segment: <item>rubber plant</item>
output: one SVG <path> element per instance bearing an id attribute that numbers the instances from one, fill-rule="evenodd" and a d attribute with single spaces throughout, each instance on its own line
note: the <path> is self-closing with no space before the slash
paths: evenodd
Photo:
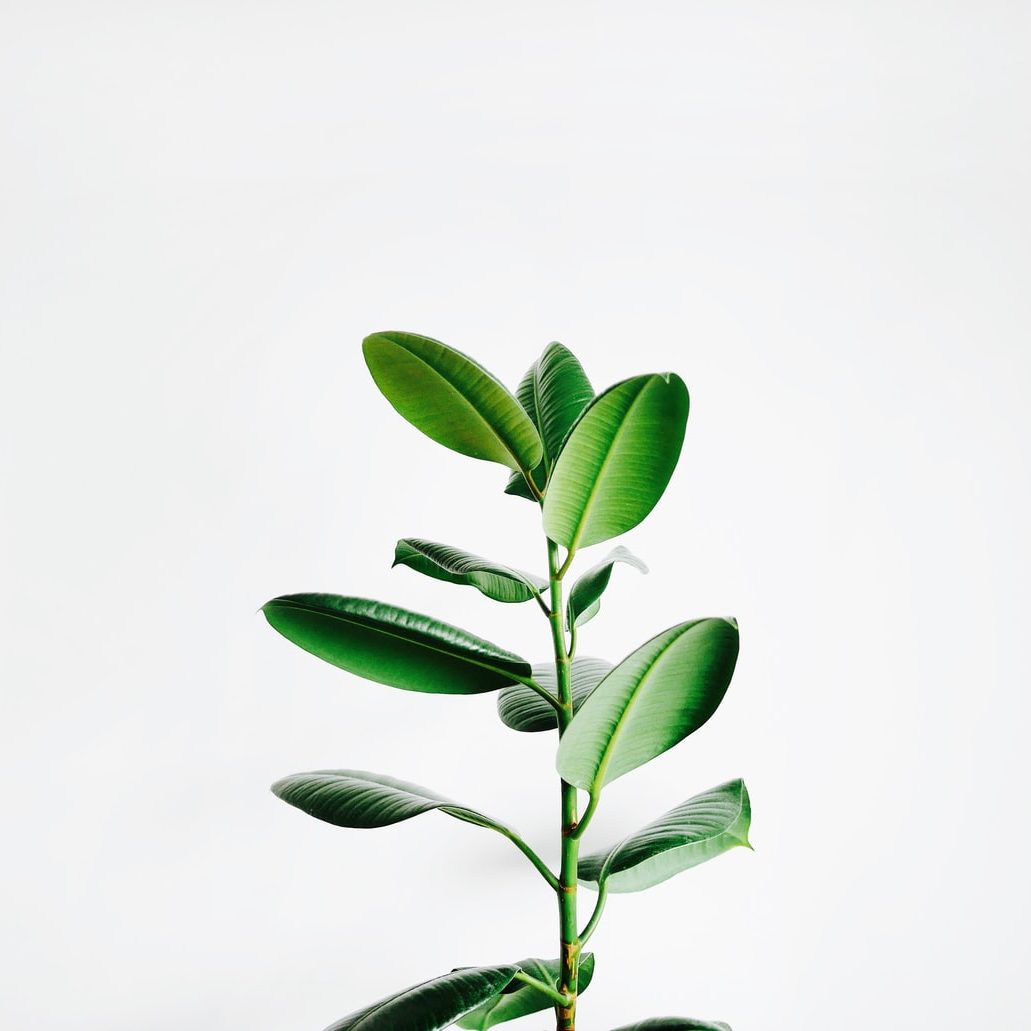
<path id="1" fill-rule="evenodd" d="M 363 354 L 374 381 L 399 414 L 435 441 L 462 454 L 510 468 L 506 492 L 533 501 L 543 528 L 548 576 L 537 576 L 447 545 L 412 537 L 398 541 L 393 562 L 444 582 L 471 586 L 495 602 L 538 605 L 549 626 L 551 656 L 537 664 L 453 625 L 383 602 L 319 592 L 276 597 L 262 607 L 267 620 L 283 637 L 330 664 L 375 682 L 410 691 L 455 694 L 496 692 L 499 717 L 516 732 L 558 732 L 556 769 L 560 780 L 559 867 L 556 871 L 509 825 L 433 791 L 378 773 L 346 769 L 293 774 L 272 786 L 277 797 L 318 819 L 346 828 L 381 828 L 433 810 L 501 834 L 523 852 L 558 901 L 558 955 L 487 966 L 458 968 L 357 1010 L 332 1024 L 329 1031 L 435 1031 L 452 1026 L 479 1031 L 525 1015 L 554 1008 L 557 1031 L 575 1031 L 577 1000 L 594 975 L 594 956 L 584 949 L 599 923 L 608 893 L 638 892 L 749 841 L 750 803 L 744 783 L 735 779 L 690 798 L 613 846 L 581 853 L 581 846 L 607 785 L 681 742 L 709 720 L 728 690 L 738 654 L 738 626 L 732 618 L 692 618 L 663 630 L 615 664 L 578 653 L 582 627 L 596 614 L 617 563 L 647 570 L 626 548 L 618 547 L 566 586 L 575 560 L 583 550 L 615 538 L 641 523 L 660 499 L 678 462 L 688 417 L 690 395 L 676 373 L 637 374 L 596 395 L 577 358 L 560 343 L 550 344 L 513 393 L 470 357 L 434 339 L 403 332 L 378 332 L 364 339 Z M 728 1030 L 727 1024 L 661 1016 L 625 1026 L 618 1031 Z M 581 923 L 577 886 L 596 892 L 593 910 Z"/>

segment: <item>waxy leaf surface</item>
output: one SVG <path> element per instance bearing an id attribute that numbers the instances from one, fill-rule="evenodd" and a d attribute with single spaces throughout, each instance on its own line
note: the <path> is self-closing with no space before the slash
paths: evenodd
<path id="1" fill-rule="evenodd" d="M 530 674 L 529 662 L 463 630 L 427 616 L 368 599 L 313 593 L 282 596 L 265 604 L 262 609 L 269 623 L 288 640 L 331 664 L 373 681 L 406 690 L 448 694 L 474 694 L 498 689 Z"/>
<path id="2" fill-rule="evenodd" d="M 633 528 L 649 514 L 665 490 L 677 462 L 683 442 L 689 407 L 688 392 L 682 380 L 673 373 L 638 376 L 617 384 L 594 399 L 573 426 L 551 474 L 543 506 L 544 530 L 550 539 L 571 550 L 607 540 Z"/>
<path id="3" fill-rule="evenodd" d="M 642 573 L 648 573 L 648 567 L 639 559 L 623 546 L 616 546 L 606 558 L 580 576 L 573 585 L 569 595 L 567 619 L 571 626 L 582 626 L 595 616 L 600 608 L 600 599 L 609 583 L 614 565 L 620 562 L 630 565 Z"/>
<path id="4" fill-rule="evenodd" d="M 516 684 L 505 688 L 499 693 L 497 704 L 499 715 L 505 724 L 515 730 L 523 732 L 539 732 L 557 729 L 557 714 L 553 707 L 530 688 L 523 684 Z M 577 655 L 571 663 L 570 682 L 574 714 L 601 680 L 612 668 L 612 664 L 603 659 Z M 554 663 L 542 663 L 533 665 L 533 679 L 557 698 L 558 688 Z"/>
<path id="5" fill-rule="evenodd" d="M 594 396 L 593 389 L 577 358 L 560 343 L 552 342 L 522 379 L 516 393 L 518 400 L 539 431 L 544 447 L 544 458 L 533 473 L 535 483 L 540 491 L 544 491 L 548 473 L 559 453 L 570 428 Z M 505 492 L 535 500 L 521 474 L 513 473 Z"/>
<path id="6" fill-rule="evenodd" d="M 732 1031 L 730 1025 L 723 1022 L 712 1022 L 676 1017 L 661 1017 L 648 1019 L 618 1028 L 613 1031 Z"/>
<path id="7" fill-rule="evenodd" d="M 518 969 L 515 965 L 504 966 L 464 968 L 408 988 L 347 1016 L 330 1025 L 325 1031 L 433 1031 L 442 1031 L 502 991 L 511 981 Z"/>
<path id="8" fill-rule="evenodd" d="M 548 586 L 545 580 L 450 546 L 413 538 L 398 540 L 393 565 L 405 565 L 423 574 L 449 583 L 472 586 L 491 599 L 507 603 L 518 603 L 531 600 Z"/>
<path id="9" fill-rule="evenodd" d="M 579 879 L 592 887 L 603 878 L 610 892 L 630 892 L 643 890 L 738 846 L 749 847 L 750 803 L 744 782 L 739 779 L 731 781 L 693 797 L 625 839 L 609 852 L 585 856 L 580 859 Z"/>
<path id="10" fill-rule="evenodd" d="M 550 1009 L 556 1004 L 532 986 L 513 980 L 503 992 L 459 1021 L 458 1026 L 469 1031 L 484 1031 L 497 1025 L 530 1014 Z M 556 960 L 525 959 L 516 964 L 525 973 L 557 989 L 560 973 L 560 962 Z M 594 970 L 594 954 L 585 952 L 581 958 L 577 977 L 578 994 L 583 993 L 592 981 Z"/>
<path id="11" fill-rule="evenodd" d="M 543 446 L 536 427 L 513 395 L 495 377 L 468 356 L 436 340 L 411 333 L 390 331 L 372 334 L 363 342 L 363 353 L 374 381 L 398 413 L 428 436 L 451 449 L 475 458 L 496 462 L 529 475 L 543 458 Z"/>
<path id="12" fill-rule="evenodd" d="M 738 630 L 735 621 L 718 618 L 685 622 L 658 634 L 617 665 L 595 688 L 570 723 L 560 741 L 556 768 L 564 780 L 596 795 L 602 786 L 668 750 L 704 724 L 717 709 L 730 683 L 738 653 Z"/>

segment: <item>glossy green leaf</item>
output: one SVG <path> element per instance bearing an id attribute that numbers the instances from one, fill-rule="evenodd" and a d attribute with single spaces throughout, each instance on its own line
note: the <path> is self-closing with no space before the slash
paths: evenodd
<path id="1" fill-rule="evenodd" d="M 615 1029 L 613 1031 L 732 1031 L 730 1025 L 723 1022 L 712 1022 L 676 1017 L 651 1018 Z"/>
<path id="2" fill-rule="evenodd" d="M 340 827 L 370 829 L 392 825 L 433 810 L 437 810 L 474 825 L 498 828 L 497 824 L 487 816 L 419 786 L 384 775 L 358 770 L 323 770 L 295 774 L 282 778 L 272 786 L 273 793 L 287 803 L 320 820 Z"/>
<path id="3" fill-rule="evenodd" d="M 500 602 L 517 603 L 531 600 L 547 587 L 547 582 L 539 578 L 450 546 L 413 538 L 398 540 L 393 566 L 404 565 L 433 578 L 455 584 L 473 586 L 487 597 Z"/>
<path id="4" fill-rule="evenodd" d="M 264 604 L 263 611 L 269 623 L 288 640 L 329 663 L 370 680 L 406 690 L 451 694 L 470 694 L 496 690 L 530 674 L 529 662 L 455 626 L 387 604 L 360 598 L 314 593 L 283 596 Z"/>
<path id="5" fill-rule="evenodd" d="M 676 374 L 640 375 L 617 384 L 597 397 L 586 409 L 574 425 L 551 474 L 543 507 L 544 526 L 547 537 L 570 550 L 607 540 L 633 528 L 647 516 L 663 494 L 679 458 L 688 417 L 689 399 L 685 384 Z"/>
<path id="6" fill-rule="evenodd" d="M 522 684 L 516 684 L 505 688 L 499 693 L 497 704 L 499 715 L 505 724 L 515 730 L 523 732 L 539 732 L 557 729 L 557 717 L 555 708 L 530 688 Z M 601 680 L 612 668 L 612 664 L 602 659 L 585 656 L 576 656 L 571 665 L 570 682 L 574 714 Z M 554 663 L 542 663 L 533 665 L 533 680 L 557 697 L 558 688 Z"/>
<path id="7" fill-rule="evenodd" d="M 378 387 L 399 414 L 431 438 L 449 448 L 475 458 L 496 462 L 528 475 L 544 457 L 540 435 L 530 418 L 505 386 L 468 356 L 438 341 L 415 334 L 391 331 L 372 334 L 363 343 L 364 358 Z"/>
<path id="8" fill-rule="evenodd" d="M 534 471 L 534 481 L 540 491 L 544 490 L 549 470 L 560 452 L 569 430 L 584 409 L 594 396 L 594 391 L 580 363 L 568 349 L 558 342 L 552 342 L 525 375 L 519 385 L 516 394 L 518 400 L 539 431 L 544 447 L 544 458 Z M 521 473 L 513 473 L 505 492 L 535 500 Z"/>
<path id="9" fill-rule="evenodd" d="M 463 968 L 411 987 L 383 999 L 332 1024 L 326 1031 L 434 1031 L 442 1031 L 502 991 L 511 981 L 518 969 L 515 965 L 506 966 Z"/>
<path id="10" fill-rule="evenodd" d="M 600 599 L 609 583 L 614 565 L 620 562 L 626 563 L 644 574 L 648 573 L 648 567 L 639 559 L 623 546 L 618 546 L 611 551 L 607 557 L 579 577 L 570 591 L 567 614 L 568 624 L 578 626 L 583 625 L 596 615 L 600 607 Z"/>
<path id="11" fill-rule="evenodd" d="M 743 781 L 736 779 L 693 797 L 625 839 L 607 853 L 593 854 L 580 858 L 579 879 L 590 886 L 604 880 L 610 892 L 630 892 L 643 890 L 738 846 L 751 847 L 748 840 L 751 813 L 749 797 Z"/>
<path id="12" fill-rule="evenodd" d="M 660 633 L 623 660 L 598 685 L 569 724 L 560 741 L 556 768 L 564 780 L 596 795 L 602 786 L 668 750 L 704 724 L 717 709 L 731 681 L 738 653 L 738 627 L 733 620 L 717 618 L 685 622 Z"/>
<path id="13" fill-rule="evenodd" d="M 527 1015 L 553 1008 L 555 1002 L 533 987 L 513 980 L 503 992 L 459 1021 L 458 1026 L 469 1031 L 484 1031 L 497 1025 Z M 527 974 L 557 989 L 560 975 L 560 960 L 524 959 L 516 965 Z M 592 981 L 594 970 L 594 954 L 584 952 L 580 961 L 577 980 L 578 994 L 583 993 Z"/>

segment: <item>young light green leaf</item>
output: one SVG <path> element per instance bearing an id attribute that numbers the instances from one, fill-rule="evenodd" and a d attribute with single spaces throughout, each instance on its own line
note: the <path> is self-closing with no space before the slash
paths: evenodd
<path id="1" fill-rule="evenodd" d="M 579 879 L 592 887 L 603 880 L 611 892 L 631 892 L 643 890 L 738 846 L 751 847 L 748 840 L 751 811 L 748 793 L 743 781 L 738 778 L 691 798 L 625 839 L 608 852 L 585 856 L 580 859 Z"/>
<path id="2" fill-rule="evenodd" d="M 594 391 L 580 363 L 568 349 L 558 342 L 552 342 L 522 379 L 516 393 L 517 398 L 539 431 L 544 447 L 544 457 L 534 472 L 534 481 L 539 490 L 543 492 L 550 469 L 558 455 L 570 429 L 583 410 L 594 396 Z M 513 473 L 505 492 L 535 500 L 521 473 Z"/>
<path id="3" fill-rule="evenodd" d="M 665 490 L 680 455 L 689 409 L 689 395 L 681 378 L 671 373 L 638 376 L 618 383 L 594 399 L 573 426 L 549 479 L 543 507 L 544 527 L 548 537 L 571 551 L 615 537 L 639 524 L 653 508 Z"/>
<path id="4" fill-rule="evenodd" d="M 326 1031 L 442 1031 L 502 991 L 511 981 L 519 969 L 515 965 L 504 966 L 463 968 L 406 989 L 342 1018 L 324 1030 Z"/>
<path id="5" fill-rule="evenodd" d="M 406 690 L 450 694 L 471 694 L 495 690 L 529 676 L 529 662 L 463 630 L 426 616 L 373 600 L 327 594 L 310 593 L 281 596 L 266 603 L 262 609 L 269 623 L 284 637 L 310 653 L 338 667 L 373 681 Z"/>
<path id="6" fill-rule="evenodd" d="M 488 598 L 504 603 L 518 603 L 531 600 L 547 588 L 547 582 L 539 578 L 450 546 L 413 538 L 398 540 L 393 566 L 405 565 L 423 574 L 449 583 L 473 586 Z"/>
<path id="7" fill-rule="evenodd" d="M 434 339 L 409 333 L 390 331 L 372 334 L 363 342 L 363 353 L 374 381 L 398 413 L 428 436 L 447 447 L 474 458 L 496 462 L 528 476 L 543 458 L 543 446 L 537 428 L 512 394 L 494 376 L 464 354 Z"/>
<path id="8" fill-rule="evenodd" d="M 738 653 L 738 627 L 733 620 L 716 618 L 685 622 L 660 633 L 623 660 L 598 684 L 570 723 L 560 741 L 556 767 L 564 780 L 597 796 L 603 785 L 649 761 L 673 746 L 703 725 L 717 709 L 730 683 Z"/>
<path id="9" fill-rule="evenodd" d="M 648 567 L 639 559 L 623 546 L 618 546 L 611 551 L 607 557 L 579 577 L 570 591 L 567 612 L 567 619 L 570 626 L 582 626 L 596 615 L 600 607 L 600 599 L 609 583 L 614 565 L 618 562 L 626 563 L 644 574 L 648 574 Z"/>
<path id="10" fill-rule="evenodd" d="M 458 1026 L 469 1031 L 485 1031 L 497 1025 L 520 1017 L 552 1008 L 556 1003 L 530 985 L 513 980 L 502 993 L 458 1021 Z M 560 960 L 525 959 L 516 964 L 525 973 L 557 989 L 560 975 Z M 582 994 L 589 985 L 593 977 L 595 963 L 593 953 L 584 953 L 580 960 L 577 982 L 577 994 Z"/>
<path id="11" fill-rule="evenodd" d="M 723 1022 L 712 1022 L 696 1020 L 688 1018 L 668 1017 L 661 1017 L 648 1019 L 614 1029 L 614 1031 L 732 1031 L 730 1025 Z"/>
<path id="12" fill-rule="evenodd" d="M 498 695 L 497 705 L 500 718 L 508 726 L 515 730 L 523 732 L 539 732 L 557 729 L 557 718 L 555 709 L 537 693 L 523 684 L 515 684 L 505 688 Z M 612 668 L 612 664 L 602 659 L 585 656 L 576 656 L 571 663 L 570 682 L 574 714 L 601 680 Z M 558 688 L 554 663 L 543 663 L 532 666 L 534 680 L 553 695 L 557 696 Z"/>

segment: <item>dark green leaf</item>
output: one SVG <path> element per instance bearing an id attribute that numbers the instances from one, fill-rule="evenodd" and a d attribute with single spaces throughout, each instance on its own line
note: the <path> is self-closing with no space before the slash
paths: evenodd
<path id="1" fill-rule="evenodd" d="M 528 475 L 543 458 L 543 446 L 536 427 L 511 393 L 496 378 L 463 353 L 433 339 L 409 333 L 390 331 L 371 334 L 363 343 L 364 358 L 376 383 L 398 413 L 428 436 L 447 447 L 471 457 L 500 463 Z"/>
<path id="2" fill-rule="evenodd" d="M 496 690 L 530 674 L 530 665 L 526 660 L 454 626 L 388 604 L 365 599 L 317 593 L 281 596 L 265 604 L 263 611 L 270 624 L 289 641 L 333 665 L 366 678 L 401 689 L 433 693 L 470 694 Z"/>
<path id="3" fill-rule="evenodd" d="M 414 986 L 381 1000 L 334 1023 L 325 1031 L 442 1031 L 502 991 L 519 969 L 514 966 L 463 968 Z"/>
<path id="4" fill-rule="evenodd" d="M 515 730 L 525 732 L 538 732 L 557 729 L 557 716 L 554 707 L 526 685 L 516 684 L 505 688 L 499 693 L 497 703 L 499 715 L 505 724 Z M 574 714 L 601 680 L 612 668 L 612 664 L 602 659 L 578 655 L 572 662 L 570 680 Z M 533 680 L 557 697 L 558 688 L 554 663 L 542 663 L 533 665 Z"/>
<path id="5" fill-rule="evenodd" d="M 552 1008 L 555 1002 L 531 986 L 513 980 L 506 990 L 459 1021 L 458 1026 L 469 1031 L 484 1031 L 497 1025 L 520 1017 Z M 516 965 L 525 973 L 557 988 L 560 974 L 560 960 L 524 959 Z M 592 980 L 594 971 L 594 957 L 592 953 L 583 953 L 580 962 L 577 982 L 579 994 L 584 992 Z"/>
<path id="6" fill-rule="evenodd" d="M 564 732 L 559 745 L 557 767 L 562 778 L 596 796 L 603 785 L 645 763 L 678 743 L 705 723 L 717 709 L 729 685 L 738 655 L 738 629 L 733 619 L 704 619 L 678 624 L 651 639 L 616 666 L 596 687 Z"/>
<path id="7" fill-rule="evenodd" d="M 571 550 L 608 540 L 636 526 L 649 514 L 665 490 L 680 455 L 689 409 L 688 392 L 682 380 L 673 373 L 638 376 L 618 383 L 597 397 L 585 410 L 571 430 L 550 477 L 543 507 L 545 533 L 550 539 Z"/>
<path id="8" fill-rule="evenodd" d="M 747 789 L 741 779 L 728 782 L 688 800 L 628 837 L 607 853 L 584 856 L 580 859 L 579 878 L 586 884 L 593 885 L 603 878 L 611 892 L 630 892 L 643 890 L 738 846 L 751 847 L 748 840 L 751 810 Z"/>
<path id="9" fill-rule="evenodd" d="M 544 458 L 534 471 L 534 481 L 540 491 L 544 491 L 548 472 L 560 452 L 569 430 L 594 395 L 593 389 L 577 358 L 560 343 L 552 342 L 522 379 L 516 393 L 517 398 L 537 428 L 544 444 Z M 513 473 L 505 492 L 535 500 L 521 473 Z"/>
<path id="10" fill-rule="evenodd" d="M 606 558 L 579 577 L 571 590 L 569 597 L 567 618 L 570 625 L 582 626 L 596 614 L 600 607 L 600 598 L 608 586 L 614 565 L 618 562 L 626 563 L 642 573 L 648 573 L 648 567 L 623 546 L 616 546 Z"/>
<path id="11" fill-rule="evenodd" d="M 730 1025 L 722 1022 L 713 1022 L 701 1021 L 688 1018 L 668 1017 L 651 1018 L 615 1029 L 613 1031 L 732 1031 Z"/>
<path id="12" fill-rule="evenodd" d="M 419 539 L 410 538 L 397 541 L 394 565 L 405 565 L 428 576 L 454 584 L 473 586 L 486 596 L 499 602 L 516 603 L 531 600 L 547 587 L 547 582 L 531 575 L 449 546 Z"/>

